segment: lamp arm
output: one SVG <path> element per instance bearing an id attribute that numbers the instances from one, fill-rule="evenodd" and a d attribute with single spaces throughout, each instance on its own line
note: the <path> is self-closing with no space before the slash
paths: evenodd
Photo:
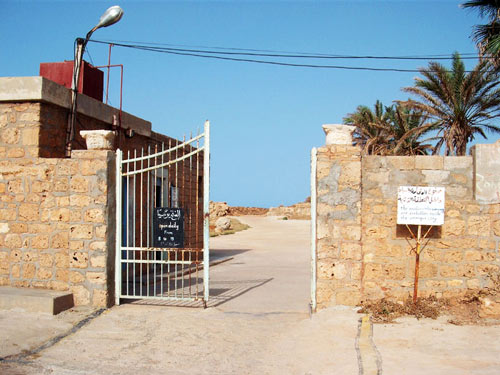
<path id="1" fill-rule="evenodd" d="M 98 27 L 96 26 L 88 32 L 85 39 L 85 45 L 86 45 L 94 31 L 97 30 Z"/>
<path id="2" fill-rule="evenodd" d="M 66 157 L 71 157 L 72 143 L 74 136 L 75 121 L 77 108 L 77 99 L 81 65 L 85 48 L 93 33 L 93 32 L 99 28 L 109 26 L 119 21 L 123 15 L 123 10 L 118 6 L 112 6 L 106 10 L 106 11 L 101 17 L 98 24 L 88 32 L 85 39 L 79 38 L 76 39 L 76 48 L 73 67 L 73 75 L 71 93 L 71 101 L 70 112 L 68 118 L 68 124 L 66 134 L 66 138 L 65 153 Z"/>
<path id="3" fill-rule="evenodd" d="M 86 39 L 78 38 L 76 40 L 76 47 L 73 66 L 73 73 L 71 91 L 71 97 L 70 110 L 68 118 L 68 124 L 66 132 L 65 155 L 67 157 L 71 157 L 72 143 L 74 136 L 74 131 L 77 107 L 77 102 L 78 90 L 80 78 L 80 71 L 83 58 L 84 51 L 87 43 L 93 31 L 92 29 L 87 35 Z"/>

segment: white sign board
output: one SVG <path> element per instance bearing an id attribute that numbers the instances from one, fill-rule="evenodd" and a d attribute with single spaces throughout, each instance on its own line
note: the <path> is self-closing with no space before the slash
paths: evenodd
<path id="1" fill-rule="evenodd" d="M 430 187 L 408 186 L 399 186 L 398 193 L 397 224 L 420 225 L 443 225 L 444 221 L 445 195 L 445 187 Z"/>

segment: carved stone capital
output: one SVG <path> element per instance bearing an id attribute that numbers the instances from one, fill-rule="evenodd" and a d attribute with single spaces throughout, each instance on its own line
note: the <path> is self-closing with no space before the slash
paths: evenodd
<path id="1" fill-rule="evenodd" d="M 322 127 L 326 135 L 326 145 L 352 145 L 352 134 L 355 129 L 355 126 L 339 124 L 326 124 L 322 126 Z"/>

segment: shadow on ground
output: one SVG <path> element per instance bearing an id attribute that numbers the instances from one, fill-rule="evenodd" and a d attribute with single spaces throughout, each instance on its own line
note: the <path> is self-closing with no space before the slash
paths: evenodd
<path id="1" fill-rule="evenodd" d="M 216 261 L 221 259 L 230 258 L 243 253 L 244 253 L 251 250 L 249 249 L 210 249 L 210 261 Z"/>
<path id="2" fill-rule="evenodd" d="M 216 307 L 221 305 L 240 296 L 273 280 L 273 278 L 269 278 L 265 279 L 240 280 L 222 281 L 218 280 L 210 283 L 210 293 L 207 307 Z M 199 308 L 204 307 L 203 302 L 203 295 L 202 291 L 203 283 L 203 279 L 198 279 L 197 282 L 200 288 L 199 299 L 193 301 L 172 299 L 170 300 L 159 300 L 142 299 L 136 300 L 122 300 L 122 305 L 127 303 L 143 305 L 164 306 L 187 307 Z"/>

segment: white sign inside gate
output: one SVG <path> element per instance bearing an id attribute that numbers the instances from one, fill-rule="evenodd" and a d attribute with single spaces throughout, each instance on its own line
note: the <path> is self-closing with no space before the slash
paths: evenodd
<path id="1" fill-rule="evenodd" d="M 420 225 L 443 225 L 444 221 L 445 195 L 445 188 L 442 187 L 399 186 L 398 193 L 397 224 Z"/>

